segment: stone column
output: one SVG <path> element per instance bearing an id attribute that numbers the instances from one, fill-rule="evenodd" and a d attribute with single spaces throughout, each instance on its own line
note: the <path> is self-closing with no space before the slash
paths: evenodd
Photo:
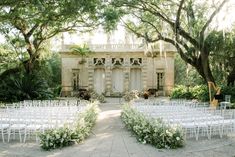
<path id="1" fill-rule="evenodd" d="M 148 66 L 147 62 L 147 58 L 146 57 L 142 59 L 142 67 L 143 65 L 142 70 L 142 80 L 143 90 L 147 90 L 147 77 L 148 79 L 147 73 L 147 69 L 148 71 L 147 66 Z"/>
<path id="2" fill-rule="evenodd" d="M 90 90 L 94 90 L 94 74 L 93 59 L 92 58 L 88 58 L 88 89 Z"/>
<path id="3" fill-rule="evenodd" d="M 112 85 L 112 82 L 111 84 L 112 79 L 112 75 L 111 64 L 111 58 L 107 58 L 105 59 L 106 61 L 105 65 L 106 63 L 105 74 L 105 90 L 106 96 L 110 96 L 112 88 L 111 89 Z"/>
<path id="4" fill-rule="evenodd" d="M 128 92 L 129 91 L 129 87 L 130 75 L 130 59 L 131 58 L 127 57 L 125 58 L 124 59 L 124 92 Z"/>

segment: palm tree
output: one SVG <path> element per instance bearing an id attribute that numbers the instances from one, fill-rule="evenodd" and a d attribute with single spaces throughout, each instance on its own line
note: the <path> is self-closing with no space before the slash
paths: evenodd
<path id="1" fill-rule="evenodd" d="M 70 48 L 71 49 L 73 54 L 77 54 L 81 56 L 82 58 L 82 60 L 78 63 L 82 64 L 86 62 L 85 58 L 89 56 L 92 52 L 86 44 L 82 44 L 84 45 L 79 46 L 81 45 L 75 45 Z"/>

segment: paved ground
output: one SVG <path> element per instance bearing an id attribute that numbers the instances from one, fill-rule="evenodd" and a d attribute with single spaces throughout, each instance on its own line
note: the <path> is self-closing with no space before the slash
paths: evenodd
<path id="1" fill-rule="evenodd" d="M 221 139 L 203 140 L 196 141 L 194 140 L 188 141 L 185 147 L 180 149 L 172 150 L 160 150 L 153 147 L 149 145 L 145 145 L 138 143 L 134 137 L 126 130 L 121 122 L 120 117 L 120 108 L 119 101 L 117 98 L 116 103 L 106 103 L 100 105 L 101 109 L 102 110 L 100 114 L 96 125 L 91 136 L 83 143 L 57 150 L 49 151 L 43 151 L 40 149 L 38 144 L 32 143 L 28 143 L 22 144 L 17 142 L 5 143 L 0 143 L 0 157 L 174 157 L 235 157 L 235 138 L 233 136 Z"/>

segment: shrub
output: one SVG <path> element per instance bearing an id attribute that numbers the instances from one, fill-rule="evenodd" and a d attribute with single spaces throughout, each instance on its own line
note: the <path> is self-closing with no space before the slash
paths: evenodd
<path id="1" fill-rule="evenodd" d="M 130 101 L 136 99 L 138 99 L 140 94 L 138 90 L 133 90 L 129 92 L 126 92 L 123 97 L 125 101 L 129 102 Z"/>
<path id="2" fill-rule="evenodd" d="M 3 79 L 0 85 L 0 101 L 11 102 L 17 101 L 21 101 L 27 99 L 49 99 L 53 98 L 53 94 L 51 90 L 50 90 L 46 81 L 41 77 L 36 74 L 19 73 L 13 74 L 12 74 L 8 77 Z"/>
<path id="3" fill-rule="evenodd" d="M 188 87 L 181 85 L 176 86 L 172 91 L 171 96 L 172 99 L 197 99 L 201 101 L 209 101 L 208 87 L 204 85 L 200 85 L 192 87 Z"/>
<path id="4" fill-rule="evenodd" d="M 231 95 L 231 102 L 235 102 L 235 85 L 234 87 L 228 86 L 222 86 L 221 89 L 221 91 L 224 96 L 227 95 Z"/>
<path id="5" fill-rule="evenodd" d="M 204 101 L 209 101 L 209 95 L 208 86 L 204 85 L 199 85 L 195 86 L 191 88 L 190 89 L 190 90 L 192 93 L 194 99 L 198 99 L 198 100 L 202 101 L 206 102 Z"/>
<path id="6" fill-rule="evenodd" d="M 102 103 L 106 102 L 105 101 L 105 96 L 101 94 L 96 93 L 96 92 L 92 90 L 90 91 L 89 92 L 89 93 L 91 97 L 91 99 L 92 101 L 97 100 Z"/>
<path id="7" fill-rule="evenodd" d="M 128 129 L 132 131 L 136 136 L 137 140 L 144 144 L 147 143 L 152 145 L 159 149 L 162 148 L 175 148 L 182 147 L 184 144 L 183 136 L 183 132 L 180 127 L 177 126 L 173 127 L 164 123 L 161 119 L 150 119 L 144 116 L 143 114 L 132 108 L 128 105 L 124 105 L 123 108 L 121 115 L 122 120 Z"/>
<path id="8" fill-rule="evenodd" d="M 187 91 L 187 87 L 182 85 L 179 85 L 174 88 L 173 89 L 171 94 L 171 98 L 173 99 L 177 99 L 179 98 L 184 99 L 188 98 L 186 99 L 192 99 L 193 97 L 192 98 L 193 94 L 189 91 L 191 90 Z"/>
<path id="9" fill-rule="evenodd" d="M 73 128 L 68 128 L 70 127 L 65 126 L 61 128 L 53 129 L 48 130 L 43 133 L 40 134 L 40 145 L 42 149 L 47 150 L 58 148 L 60 148 L 71 145 L 77 142 L 78 143 L 84 140 L 90 133 L 92 128 L 95 124 L 99 110 L 96 102 L 92 104 L 89 104 L 85 110 L 81 113 L 79 113 L 77 119 L 76 123 Z"/>
<path id="10" fill-rule="evenodd" d="M 187 92 L 187 87 L 182 85 L 178 85 L 172 90 L 171 97 L 173 99 L 177 98 L 188 99 L 198 99 L 200 101 L 209 101 L 209 93 L 208 86 L 204 85 L 198 85 L 193 87 L 189 87 L 189 92 Z M 231 95 L 231 102 L 235 102 L 235 87 L 226 86 L 222 86 L 221 89 L 221 94 L 226 95 Z"/>

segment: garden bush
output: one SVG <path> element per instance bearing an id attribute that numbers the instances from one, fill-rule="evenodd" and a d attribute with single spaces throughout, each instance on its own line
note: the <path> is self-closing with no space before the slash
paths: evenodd
<path id="1" fill-rule="evenodd" d="M 187 87 L 182 85 L 179 85 L 174 88 L 173 89 L 170 97 L 173 99 L 179 99 L 177 98 L 184 99 L 196 99 L 200 101 L 209 101 L 209 95 L 208 86 L 204 85 L 198 85 L 193 87 L 189 87 L 189 91 L 187 91 Z M 221 94 L 225 96 L 226 95 L 231 95 L 231 102 L 235 102 L 235 87 L 225 86 L 220 86 L 221 90 Z"/>
<path id="2" fill-rule="evenodd" d="M 170 97 L 173 99 L 196 99 L 200 101 L 209 101 L 208 87 L 204 85 L 199 85 L 192 87 L 188 87 L 181 85 L 179 85 L 174 88 L 173 89 Z"/>
<path id="3" fill-rule="evenodd" d="M 204 85 L 196 85 L 198 86 L 191 87 L 190 90 L 193 96 L 193 99 L 197 99 L 203 102 L 208 101 L 209 101 L 209 95 L 208 86 Z"/>
<path id="4" fill-rule="evenodd" d="M 84 140 L 90 133 L 92 128 L 95 124 L 98 114 L 99 111 L 97 102 L 94 103 L 90 104 L 89 104 L 85 110 L 81 113 L 79 113 L 76 122 L 76 124 L 72 127 L 65 126 L 61 128 L 47 130 L 39 135 L 40 139 L 40 144 L 41 148 L 45 150 L 49 150 L 57 148 L 60 148 L 71 145 L 75 143 L 78 143 Z"/>
<path id="5" fill-rule="evenodd" d="M 8 77 L 4 78 L 0 84 L 0 101 L 7 102 L 14 102 L 26 100 L 41 99 L 49 99 L 53 98 L 53 94 L 48 85 L 45 79 L 44 79 L 40 76 L 36 74 L 28 74 L 24 72 L 20 72 L 18 73 L 12 74 Z"/>
<path id="6" fill-rule="evenodd" d="M 171 96 L 169 96 L 173 99 L 181 98 L 185 98 L 184 95 L 187 91 L 187 87 L 182 85 L 176 85 L 178 86 L 174 87 L 171 93 Z"/>
<path id="7" fill-rule="evenodd" d="M 235 87 L 227 86 L 222 86 L 221 89 L 221 91 L 224 96 L 227 95 L 231 95 L 231 102 L 235 103 Z"/>
<path id="8" fill-rule="evenodd" d="M 144 144 L 147 143 L 152 145 L 159 149 L 162 148 L 176 148 L 181 147 L 184 145 L 183 132 L 180 127 L 176 126 L 174 126 L 174 127 L 164 123 L 161 119 L 151 119 L 146 117 L 141 113 L 134 109 L 128 105 L 123 105 L 123 110 L 121 114 L 121 118 L 124 123 L 128 129 L 132 131 L 136 136 L 137 140 Z"/>

